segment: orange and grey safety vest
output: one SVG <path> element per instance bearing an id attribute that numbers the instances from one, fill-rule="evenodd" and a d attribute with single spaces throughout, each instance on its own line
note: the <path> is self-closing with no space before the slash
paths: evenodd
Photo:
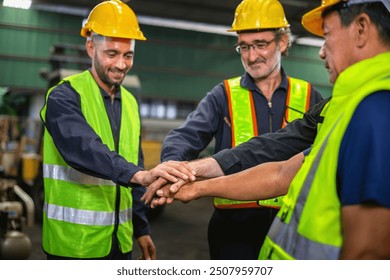
<path id="1" fill-rule="evenodd" d="M 130 252 L 133 246 L 132 201 L 131 188 L 117 185 L 112 180 L 106 180 L 79 172 L 66 163 L 57 149 L 50 134 L 45 128 L 44 141 L 44 152 L 43 169 L 45 197 L 44 202 L 43 233 L 43 239 L 42 243 L 44 251 L 52 255 L 75 258 L 99 258 L 107 256 L 111 250 L 113 234 L 116 234 L 122 253 Z M 69 77 L 65 79 L 80 96 L 81 109 L 88 123 L 112 152 L 116 149 L 109 120 L 99 87 L 88 70 L 80 74 Z M 117 152 L 130 162 L 137 164 L 138 160 L 140 131 L 140 122 L 137 103 L 135 99 L 125 88 L 121 87 L 122 110 L 119 143 Z M 46 122 L 46 103 L 41 112 L 42 121 Z M 53 90 L 49 89 L 47 98 Z"/>
<path id="2" fill-rule="evenodd" d="M 256 112 L 251 91 L 245 88 L 240 85 L 241 77 L 238 77 L 223 81 L 224 83 L 227 95 L 228 105 L 231 122 L 232 142 L 232 148 L 247 141 L 251 138 L 258 135 Z M 297 118 L 301 118 L 303 113 L 306 112 L 310 105 L 310 100 L 311 86 L 308 82 L 294 78 L 288 76 L 288 88 L 286 102 L 286 109 L 284 121 L 282 127 L 286 126 L 286 121 L 290 122 Z M 232 200 L 214 197 L 214 206 L 217 208 L 250 208 L 263 207 L 280 208 L 281 204 L 281 197 L 266 200 L 254 201 L 244 201 Z"/>
<path id="3" fill-rule="evenodd" d="M 316 260 L 325 259 L 339 259 L 343 241 L 343 230 L 341 220 L 341 203 L 337 193 L 337 168 L 340 148 L 345 132 L 356 109 L 364 98 L 373 93 L 384 90 L 390 90 L 390 51 L 359 62 L 351 66 L 340 74 L 335 83 L 331 99 L 321 113 L 324 118 L 324 122 L 318 132 L 309 155 L 305 159 L 303 164 L 291 183 L 287 194 L 283 199 L 283 204 L 274 220 L 261 249 L 258 259 L 312 259 Z"/>

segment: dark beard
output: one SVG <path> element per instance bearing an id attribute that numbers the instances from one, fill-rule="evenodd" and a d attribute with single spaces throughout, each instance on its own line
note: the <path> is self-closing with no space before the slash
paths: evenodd
<path id="1" fill-rule="evenodd" d="M 122 81 L 121 83 L 117 82 L 114 82 L 108 78 L 108 76 L 104 71 L 103 66 L 102 68 L 100 64 L 97 55 L 95 55 L 95 69 L 97 74 L 102 82 L 108 86 L 109 88 L 113 88 L 113 87 L 117 88 L 121 85 Z"/>

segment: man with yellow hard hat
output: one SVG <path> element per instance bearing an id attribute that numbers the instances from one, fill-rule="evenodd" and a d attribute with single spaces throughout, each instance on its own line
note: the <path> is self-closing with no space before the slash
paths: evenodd
<path id="1" fill-rule="evenodd" d="M 240 56 L 245 72 L 242 76 L 228 79 L 217 85 L 202 99 L 195 111 L 190 114 L 182 125 L 168 134 L 163 144 L 161 157 L 162 161 L 174 160 L 185 161 L 196 159 L 215 137 L 215 152 L 236 146 L 255 136 L 277 130 L 293 120 L 301 117 L 308 108 L 322 99 L 321 95 L 308 82 L 288 76 L 281 66 L 281 57 L 286 55 L 291 44 L 291 32 L 281 4 L 276 0 L 244 0 L 237 7 L 232 27 L 228 32 L 237 32 L 237 42 L 235 49 Z M 237 201 L 215 198 L 214 203 L 215 209 L 209 224 L 208 239 L 211 259 L 256 259 L 263 239 L 280 206 L 281 198 L 275 198 L 265 201 Z"/>
<path id="2" fill-rule="evenodd" d="M 311 33 L 324 37 L 325 41 L 320 51 L 320 56 L 324 61 L 329 73 L 329 79 L 334 85 L 332 98 L 323 112 L 324 121 L 315 139 L 312 149 L 291 184 L 282 206 L 267 236 L 259 257 L 263 259 L 390 259 L 390 189 L 388 179 L 390 168 L 388 161 L 390 154 L 390 126 L 389 122 L 390 100 L 390 0 L 323 0 L 319 7 L 305 14 L 302 19 L 303 26 Z"/>
<path id="3" fill-rule="evenodd" d="M 86 50 L 92 61 L 91 68 L 79 74 L 67 77 L 48 91 L 45 104 L 41 112 L 41 117 L 45 126 L 43 167 L 45 196 L 44 201 L 43 230 L 43 249 L 49 259 L 132 259 L 133 236 L 137 239 L 144 259 L 156 259 L 155 247 L 152 241 L 144 203 L 139 200 L 145 190 L 143 186 L 148 185 L 160 176 L 172 182 L 193 176 L 183 163 L 168 163 L 160 165 L 149 171 L 143 170 L 143 158 L 140 146 L 141 140 L 141 126 L 136 99 L 121 85 L 128 71 L 132 68 L 134 55 L 135 40 L 146 40 L 139 27 L 137 18 L 129 6 L 118 0 L 110 0 L 101 3 L 94 7 L 81 31 L 81 36 L 86 37 Z M 171 171 L 173 167 L 179 171 Z"/>

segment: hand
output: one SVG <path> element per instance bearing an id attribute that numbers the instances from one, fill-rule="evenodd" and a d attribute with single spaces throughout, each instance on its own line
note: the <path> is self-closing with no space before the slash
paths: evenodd
<path id="1" fill-rule="evenodd" d="M 138 259 L 147 260 L 155 260 L 156 258 L 156 249 L 154 244 L 152 240 L 150 235 L 145 235 L 138 238 L 137 237 L 137 241 L 142 253 L 142 256 Z"/>
<path id="2" fill-rule="evenodd" d="M 145 194 L 141 197 L 141 201 L 145 201 L 145 204 L 149 204 L 151 202 L 155 195 L 158 190 L 164 186 L 169 183 L 166 179 L 160 177 L 155 181 L 147 187 Z M 170 190 L 168 191 L 173 194 L 177 192 L 181 187 L 182 186 L 188 182 L 180 179 L 175 183 L 173 184 L 169 184 L 169 187 L 164 189 L 166 190 Z M 161 200 L 161 204 L 165 204 L 165 201 Z M 168 203 L 169 204 L 173 202 Z"/>
<path id="3" fill-rule="evenodd" d="M 141 196 L 141 201 L 144 201 L 146 205 L 147 204 L 150 204 L 156 193 L 156 191 L 163 187 L 164 185 L 168 184 L 168 181 L 165 179 L 160 177 L 147 187 L 146 191 L 142 197 Z M 164 202 L 163 204 L 165 204 Z M 154 208 L 153 206 L 152 208 Z"/>
<path id="4" fill-rule="evenodd" d="M 200 176 L 204 178 L 209 178 L 223 176 L 224 174 L 221 168 L 216 160 L 210 157 L 203 159 L 185 162 L 186 166 L 191 172 L 193 175 L 197 175 L 198 180 Z M 155 195 L 156 191 L 162 187 L 166 184 L 170 182 L 175 183 L 169 188 L 171 193 L 176 193 L 184 184 L 188 183 L 188 180 L 184 178 L 174 181 L 170 180 L 166 178 L 159 178 L 158 180 L 149 185 L 146 192 L 141 199 L 146 204 L 150 204 Z M 164 204 L 168 203 L 169 204 L 173 202 L 173 200 L 161 197 L 160 199 L 155 199 L 155 202 L 160 201 L 156 205 Z M 190 177 L 190 181 L 195 181 L 195 176 Z"/>
<path id="5" fill-rule="evenodd" d="M 170 182 L 176 182 L 180 179 L 187 181 L 188 180 L 192 181 L 196 179 L 195 174 L 196 174 L 195 170 L 190 167 L 187 162 L 169 161 L 158 165 L 154 168 L 148 171 L 140 171 L 135 173 L 131 181 L 132 182 L 140 184 L 144 186 L 148 186 L 160 177 Z"/>
<path id="6" fill-rule="evenodd" d="M 153 198 L 150 205 L 152 209 L 153 208 L 165 204 L 169 204 L 173 203 L 174 200 L 183 201 L 181 202 L 187 203 L 195 199 L 199 198 L 197 193 L 196 182 L 189 182 L 191 183 L 183 184 L 177 192 L 172 192 L 173 185 L 168 184 L 161 188 L 162 189 L 157 190 L 156 194 L 157 196 Z"/>

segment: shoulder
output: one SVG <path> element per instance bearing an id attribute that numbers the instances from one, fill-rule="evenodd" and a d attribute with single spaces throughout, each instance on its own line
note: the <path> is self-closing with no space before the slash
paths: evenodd
<path id="1" fill-rule="evenodd" d="M 369 146 L 375 149 L 379 148 L 378 144 L 383 142 L 384 146 L 379 149 L 388 149 L 389 145 L 383 139 L 390 139 L 390 124 L 387 117 L 390 110 L 390 91 L 378 91 L 368 96 L 362 100 L 356 109 L 345 132 L 343 139 L 343 143 L 348 147 L 358 146 L 358 149 L 367 149 Z M 372 149 L 370 153 L 374 152 Z M 360 136 L 364 135 L 364 137 Z"/>
<path id="2" fill-rule="evenodd" d="M 352 129 L 354 125 L 360 132 L 363 127 L 367 127 L 369 130 L 372 125 L 379 128 L 383 125 L 386 125 L 388 122 L 387 116 L 390 109 L 390 90 L 384 90 L 373 93 L 362 100 L 356 109 L 353 115 L 351 124 Z"/>
<path id="3" fill-rule="evenodd" d="M 49 94 L 47 98 L 47 103 L 50 104 L 57 104 L 60 106 L 67 106 L 70 104 L 79 104 L 80 100 L 80 96 L 79 95 L 73 87 L 67 82 L 62 82 L 64 83 L 59 84 L 51 89 Z"/>
<path id="4" fill-rule="evenodd" d="M 216 85 L 208 92 L 204 98 L 202 98 L 201 102 L 216 103 L 226 102 L 226 90 L 224 84 L 224 82 L 220 82 L 220 83 Z"/>
<path id="5" fill-rule="evenodd" d="M 70 83 L 66 81 L 65 81 L 53 87 L 50 91 L 50 96 L 53 97 L 58 97 L 62 96 L 67 97 L 72 97 L 77 95 L 77 94 L 76 90 L 72 87 Z"/>
<path id="6" fill-rule="evenodd" d="M 383 91 L 378 91 L 369 95 L 369 96 L 365 97 L 358 106 L 356 111 L 362 111 L 364 112 L 371 111 L 371 109 L 376 109 L 372 111 L 376 111 L 381 109 L 388 108 L 390 105 L 390 90 L 381 90 Z M 377 114 L 380 112 L 369 112 L 372 114 Z"/>

